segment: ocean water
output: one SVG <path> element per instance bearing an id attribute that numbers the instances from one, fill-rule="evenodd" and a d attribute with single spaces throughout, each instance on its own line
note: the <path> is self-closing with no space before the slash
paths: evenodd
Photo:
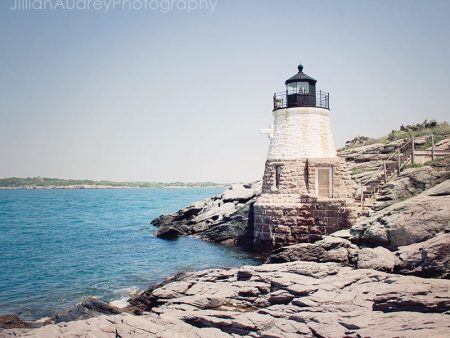
<path id="1" fill-rule="evenodd" d="M 150 225 L 150 220 L 163 213 L 175 211 L 193 202 L 223 192 L 221 188 L 181 188 L 177 189 L 42 190 L 0 190 L 0 314 L 15 313 L 26 319 L 34 319 L 51 315 L 58 310 L 74 304 L 88 296 L 97 296 L 107 301 L 118 299 L 128 295 L 131 291 L 145 288 L 177 272 L 215 267 L 227 267 L 258 263 L 255 259 L 236 249 L 206 242 L 192 238 L 181 238 L 171 241 L 156 238 L 153 234 L 156 228 Z"/>

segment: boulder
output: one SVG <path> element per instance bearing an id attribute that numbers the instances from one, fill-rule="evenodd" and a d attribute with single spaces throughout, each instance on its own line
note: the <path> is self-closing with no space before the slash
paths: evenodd
<path id="1" fill-rule="evenodd" d="M 326 236 L 325 238 L 314 243 L 302 243 L 284 247 L 277 250 L 270 255 L 266 263 L 280 263 L 300 260 L 302 261 L 325 262 L 338 262 L 344 265 L 352 266 L 357 257 L 358 247 L 345 238 L 329 236 Z"/>
<path id="2" fill-rule="evenodd" d="M 236 201 L 241 202 L 245 202 L 251 199 L 256 196 L 260 192 L 257 188 L 250 184 L 244 184 L 246 185 L 238 184 L 234 184 L 226 190 L 223 194 L 222 198 L 224 202 L 234 202 Z"/>
<path id="3" fill-rule="evenodd" d="M 244 184 L 234 185 L 227 189 L 224 193 L 199 202 L 180 210 L 174 214 L 162 215 L 150 222 L 159 228 L 156 232 L 156 236 L 165 239 L 172 239 L 182 236 L 192 235 L 207 241 L 247 247 L 252 246 L 253 242 L 253 205 L 261 191 L 261 182 L 257 182 L 250 184 Z"/>
<path id="4" fill-rule="evenodd" d="M 279 263 L 297 261 L 330 262 L 336 262 L 343 266 L 348 266 L 358 269 L 371 269 L 379 271 L 394 272 L 402 274 L 436 278 L 450 278 L 450 233 L 441 233 L 426 241 L 406 246 L 399 247 L 397 251 L 391 251 L 386 248 L 379 246 L 374 248 L 366 247 L 360 248 L 341 236 L 347 237 L 346 232 L 339 232 L 336 237 L 334 233 L 314 243 L 302 243 L 281 248 L 271 254 L 266 262 L 269 263 Z"/>
<path id="5" fill-rule="evenodd" d="M 422 167 L 405 169 L 398 177 L 384 185 L 380 190 L 377 198 L 372 208 L 374 210 L 381 210 L 393 204 L 416 195 L 440 183 L 444 180 L 450 178 L 450 171 L 446 170 L 440 170 L 436 169 L 431 166 L 426 166 Z"/>
<path id="6" fill-rule="evenodd" d="M 450 210 L 447 205 L 450 205 L 450 180 L 446 180 L 438 185 L 416 196 L 388 207 L 377 212 L 353 226 L 350 230 L 357 243 L 372 246 L 383 246 L 394 250 L 401 246 L 408 245 L 428 240 L 441 232 L 450 231 L 449 221 L 450 217 Z"/>
<path id="7" fill-rule="evenodd" d="M 450 279 L 450 233 L 442 233 L 426 241 L 406 246 L 400 247 L 398 251 L 395 252 L 396 257 L 395 272 L 403 274 L 409 274 L 418 276 L 435 278 L 437 277 Z"/>
<path id="8" fill-rule="evenodd" d="M 385 248 L 381 247 L 377 247 L 375 248 L 363 248 L 359 250 L 357 262 L 357 268 L 362 269 L 372 269 L 380 271 L 392 272 L 394 270 L 395 260 L 395 255 L 390 251 Z"/>
<path id="9" fill-rule="evenodd" d="M 121 310 L 106 303 L 95 297 L 89 297 L 78 304 L 65 310 L 57 312 L 52 318 L 54 323 L 66 322 L 83 319 L 91 318 L 97 316 L 101 314 L 118 314 L 122 312 Z"/>
<path id="10" fill-rule="evenodd" d="M 248 203 L 237 209 L 233 214 L 232 214 L 223 218 L 221 222 L 216 225 L 205 230 L 201 233 L 200 238 L 209 241 L 219 243 L 235 244 L 248 247 L 252 246 L 253 242 L 253 226 L 254 212 L 253 203 Z"/>
<path id="11" fill-rule="evenodd" d="M 224 216 L 225 217 L 231 215 L 235 210 L 236 212 L 236 207 L 234 203 L 230 202 L 226 202 L 222 203 L 221 201 L 216 201 L 211 207 L 196 216 L 191 222 L 196 223 L 202 222 L 207 220 L 218 221 L 222 220 Z"/>
<path id="12" fill-rule="evenodd" d="M 156 235 L 158 237 L 164 239 L 175 239 L 182 235 L 182 232 L 178 229 L 174 227 L 170 226 L 166 227 L 163 227 L 157 230 Z"/>

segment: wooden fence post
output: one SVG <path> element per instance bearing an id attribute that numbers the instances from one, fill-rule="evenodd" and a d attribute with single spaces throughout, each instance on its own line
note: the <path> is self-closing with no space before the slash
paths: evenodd
<path id="1" fill-rule="evenodd" d="M 431 149 L 431 153 L 432 161 L 434 161 L 435 157 L 435 146 L 434 139 L 434 135 L 432 132 L 431 137 L 432 146 Z"/>
<path id="2" fill-rule="evenodd" d="M 411 159 L 411 163 L 414 164 L 415 162 L 415 139 L 413 135 L 412 137 L 412 148 Z"/>
<path id="3" fill-rule="evenodd" d="M 401 166 L 401 155 L 399 147 L 397 150 L 397 169 L 398 175 L 400 174 Z"/>
<path id="4" fill-rule="evenodd" d="M 361 208 L 365 207 L 364 206 L 363 188 L 362 182 L 360 182 L 360 196 Z"/>
<path id="5" fill-rule="evenodd" d="M 383 161 L 383 165 L 384 177 L 384 181 L 386 184 L 387 180 L 387 174 L 386 161 Z"/>

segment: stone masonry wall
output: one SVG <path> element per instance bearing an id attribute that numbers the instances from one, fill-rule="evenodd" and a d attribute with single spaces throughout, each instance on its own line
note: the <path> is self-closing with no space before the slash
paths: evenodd
<path id="1" fill-rule="evenodd" d="M 262 193 L 255 203 L 254 210 L 254 242 L 257 247 L 271 249 L 301 242 L 313 242 L 328 234 L 351 226 L 355 218 L 355 207 L 353 197 L 356 187 L 350 176 L 344 159 L 335 157 L 331 158 L 299 159 L 295 160 L 267 160 L 263 180 Z M 316 190 L 316 168 L 332 168 L 332 196 L 318 198 Z M 279 166 L 279 183 L 276 187 L 276 166 Z"/>
<path id="2" fill-rule="evenodd" d="M 301 242 L 313 242 L 319 240 L 324 236 L 339 230 L 349 228 L 352 224 L 354 220 L 354 212 L 351 206 L 351 201 L 344 199 L 332 199 L 320 200 L 314 197 L 306 196 L 281 195 L 263 194 L 258 200 L 254 207 L 254 242 L 257 247 L 269 249 L 275 249 L 282 246 L 289 245 Z M 295 199 L 299 201 L 296 203 L 292 203 Z M 287 204 L 286 200 L 292 201 Z"/>
<path id="3" fill-rule="evenodd" d="M 352 197 L 357 187 L 353 181 L 352 181 L 344 159 L 335 156 L 335 158 L 317 159 L 281 160 L 266 160 L 265 169 L 263 180 L 262 193 L 283 194 L 307 194 L 316 195 L 316 168 L 332 167 L 332 197 L 337 198 L 347 198 Z M 277 189 L 275 179 L 275 167 L 280 165 L 280 181 Z"/>

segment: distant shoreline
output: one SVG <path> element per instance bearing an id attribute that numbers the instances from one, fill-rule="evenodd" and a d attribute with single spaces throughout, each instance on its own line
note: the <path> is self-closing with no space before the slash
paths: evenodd
<path id="1" fill-rule="evenodd" d="M 229 186 L 231 183 L 199 182 L 181 182 L 177 181 L 173 182 L 118 182 L 102 180 L 99 181 L 83 179 L 85 180 L 65 179 L 53 178 L 33 177 L 23 178 L 12 177 L 8 178 L 0 178 L 0 190 L 16 190 L 20 189 L 24 190 L 59 189 L 125 189 L 148 188 L 223 188 Z"/>
<path id="2" fill-rule="evenodd" d="M 100 190 L 109 189 L 151 189 L 158 188 L 163 189 L 198 188 L 224 188 L 228 186 L 227 184 L 222 185 L 218 184 L 216 185 L 187 185 L 147 186 L 130 186 L 120 185 L 116 186 L 98 185 L 60 185 L 38 186 L 28 186 L 30 185 L 22 186 L 0 186 L 0 190 L 71 190 L 82 189 L 93 190 L 102 189 Z"/>

